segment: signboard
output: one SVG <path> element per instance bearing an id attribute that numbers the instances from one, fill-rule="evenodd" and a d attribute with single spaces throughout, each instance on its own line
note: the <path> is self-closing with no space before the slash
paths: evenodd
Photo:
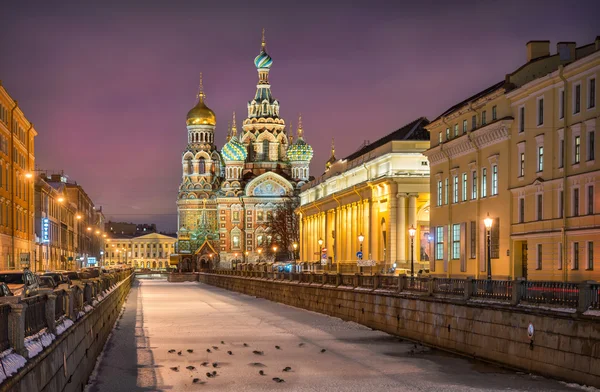
<path id="1" fill-rule="evenodd" d="M 30 260 L 30 256 L 29 253 L 20 253 L 20 261 L 21 265 L 29 265 Z"/>
<path id="2" fill-rule="evenodd" d="M 97 263 L 97 261 L 95 257 L 89 257 L 88 255 L 87 264 L 90 265 L 96 265 Z"/>
<path id="3" fill-rule="evenodd" d="M 371 267 L 376 266 L 376 261 L 374 260 L 358 260 L 357 262 L 357 266 L 362 267 Z"/>
<path id="4" fill-rule="evenodd" d="M 328 263 L 328 259 L 327 254 L 324 250 L 321 255 L 321 265 L 327 265 Z"/>
<path id="5" fill-rule="evenodd" d="M 527 331 L 528 333 L 528 337 L 531 341 L 533 339 L 534 333 L 534 327 L 532 323 L 529 323 Z"/>
<path id="6" fill-rule="evenodd" d="M 49 242 L 49 219 L 47 218 L 43 218 L 42 221 L 42 242 L 47 243 Z"/>
<path id="7" fill-rule="evenodd" d="M 358 251 L 357 253 L 356 251 L 356 256 L 358 260 L 362 260 L 363 254 L 363 252 L 362 251 Z"/>

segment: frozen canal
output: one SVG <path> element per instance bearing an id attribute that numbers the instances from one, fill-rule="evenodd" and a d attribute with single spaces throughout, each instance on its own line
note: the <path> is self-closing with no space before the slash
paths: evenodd
<path id="1" fill-rule="evenodd" d="M 581 391 L 556 381 L 510 371 L 430 350 L 387 334 L 318 314 L 196 283 L 169 283 L 164 280 L 138 280 L 129 296 L 122 319 L 118 322 L 98 368 L 97 378 L 87 389 L 92 392 L 141 391 L 290 391 L 474 391 L 478 390 Z M 206 377 L 215 370 L 216 376 Z M 278 383 L 274 378 L 285 380 Z"/>

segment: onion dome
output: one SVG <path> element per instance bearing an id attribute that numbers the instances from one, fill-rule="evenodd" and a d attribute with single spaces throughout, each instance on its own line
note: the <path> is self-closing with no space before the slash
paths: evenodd
<path id="1" fill-rule="evenodd" d="M 272 58 L 266 53 L 266 44 L 264 34 L 264 30 L 263 28 L 262 34 L 262 38 L 261 51 L 258 56 L 254 59 L 254 63 L 257 69 L 269 69 L 271 66 L 273 62 Z"/>
<path id="2" fill-rule="evenodd" d="M 237 137 L 237 131 L 235 117 L 235 113 L 234 111 L 231 132 L 231 136 L 228 142 L 224 146 L 221 151 L 221 155 L 224 161 L 226 162 L 241 161 L 245 161 L 247 155 L 247 151 L 245 145 L 240 142 Z"/>
<path id="3" fill-rule="evenodd" d="M 300 116 L 298 127 L 298 136 L 296 140 L 287 150 L 286 154 L 289 161 L 294 162 L 310 162 L 313 156 L 313 148 L 303 140 L 303 133 L 301 117 Z"/>
<path id="4" fill-rule="evenodd" d="M 200 83 L 198 95 L 198 103 L 188 112 L 186 122 L 187 125 L 207 125 L 216 126 L 216 117 L 214 112 L 204 104 L 205 95 L 203 91 L 202 78 L 202 73 L 200 76 Z"/>

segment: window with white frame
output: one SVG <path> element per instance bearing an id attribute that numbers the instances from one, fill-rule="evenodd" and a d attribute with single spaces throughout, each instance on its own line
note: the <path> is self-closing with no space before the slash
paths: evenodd
<path id="1" fill-rule="evenodd" d="M 594 185 L 588 185 L 587 188 L 587 196 L 586 194 L 587 200 L 587 214 L 590 215 L 594 214 L 594 209 L 595 211 L 594 204 L 594 200 L 595 202 L 594 195 Z"/>
<path id="2" fill-rule="evenodd" d="M 454 137 L 458 137 L 459 135 L 459 128 L 458 124 L 455 124 L 454 127 Z"/>
<path id="3" fill-rule="evenodd" d="M 518 203 L 519 209 L 518 211 L 519 215 L 519 223 L 524 223 L 525 221 L 525 201 L 524 197 L 520 197 L 519 200 L 519 205 Z"/>
<path id="4" fill-rule="evenodd" d="M 481 187 L 481 197 L 483 198 L 487 197 L 487 168 L 483 168 L 482 170 Z"/>
<path id="5" fill-rule="evenodd" d="M 498 165 L 494 164 L 493 166 L 492 164 L 492 184 L 491 195 L 497 195 L 498 193 Z"/>
<path id="6" fill-rule="evenodd" d="M 487 114 L 485 110 L 483 112 L 482 110 L 481 118 L 481 122 L 482 126 L 487 124 L 487 118 L 486 120 Z"/>
<path id="7" fill-rule="evenodd" d="M 519 177 L 523 177 L 525 172 L 525 153 L 523 152 L 524 153 L 520 153 L 520 160 L 519 173 Z"/>
<path id="8" fill-rule="evenodd" d="M 467 120 L 465 120 L 467 119 L 463 120 L 462 129 L 462 133 L 465 134 L 467 133 Z"/>
<path id="9" fill-rule="evenodd" d="M 472 124 L 471 129 L 473 130 L 477 128 L 477 117 L 478 116 L 474 115 L 472 117 Z"/>
<path id="10" fill-rule="evenodd" d="M 573 86 L 573 114 L 577 114 L 580 113 L 581 109 L 581 83 L 578 83 Z"/>
<path id="11" fill-rule="evenodd" d="M 580 258 L 579 251 L 579 242 L 573 242 L 572 259 L 572 269 L 574 270 L 578 270 L 579 268 L 579 256 Z"/>
<path id="12" fill-rule="evenodd" d="M 573 195 L 572 202 L 573 205 L 572 210 L 572 216 L 579 216 L 579 188 L 574 188 L 573 190 L 572 197 Z"/>
<path id="13" fill-rule="evenodd" d="M 441 206 L 442 204 L 442 180 L 438 181 L 437 194 L 437 206 Z"/>
<path id="14" fill-rule="evenodd" d="M 519 107 L 519 133 L 520 133 L 524 132 L 525 128 L 525 108 L 526 107 L 523 106 Z"/>
<path id="15" fill-rule="evenodd" d="M 467 201 L 467 191 L 468 187 L 467 182 L 467 173 L 463 173 L 462 176 L 462 201 Z"/>
<path id="16" fill-rule="evenodd" d="M 544 155 L 544 147 L 542 146 L 538 146 L 538 155 L 537 153 L 538 166 L 537 170 L 538 172 L 542 172 L 543 171 L 544 159 L 543 161 Z"/>
<path id="17" fill-rule="evenodd" d="M 542 263 L 543 255 L 542 250 L 543 252 L 542 244 L 537 244 L 536 264 L 536 268 L 537 270 L 541 270 L 542 268 Z"/>
<path id="18" fill-rule="evenodd" d="M 539 221 L 543 220 L 543 195 L 544 194 L 540 193 L 536 195 L 536 204 L 537 216 L 537 220 Z"/>
<path id="19" fill-rule="evenodd" d="M 581 153 L 581 137 L 578 135 L 574 137 L 574 164 L 578 164 L 580 163 Z"/>
<path id="20" fill-rule="evenodd" d="M 461 231 L 461 225 L 459 224 L 453 224 L 452 229 L 452 259 L 460 259 L 460 251 Z"/>
<path id="21" fill-rule="evenodd" d="M 558 199 L 558 218 L 563 218 L 564 212 L 564 194 L 563 190 L 559 190 Z"/>
<path id="22" fill-rule="evenodd" d="M 563 131 L 561 128 L 558 132 L 559 139 L 558 142 L 558 168 L 563 168 L 564 166 L 565 143 L 564 138 Z"/>
<path id="23" fill-rule="evenodd" d="M 440 133 L 442 132 L 438 133 L 438 143 L 442 143 L 442 133 Z"/>
<path id="24" fill-rule="evenodd" d="M 446 141 L 450 140 L 450 128 L 448 128 L 450 127 L 446 128 Z"/>
<path id="25" fill-rule="evenodd" d="M 593 270 L 594 258 L 594 245 L 593 241 L 588 241 L 587 244 L 587 252 L 586 269 L 589 270 Z"/>
<path id="26" fill-rule="evenodd" d="M 456 174 L 453 178 L 453 203 L 458 203 L 459 199 L 459 186 L 458 182 L 459 180 L 457 175 Z"/>
<path id="27" fill-rule="evenodd" d="M 590 161 L 594 161 L 595 159 L 595 131 L 591 130 L 589 132 L 588 130 L 587 147 L 587 160 Z"/>
<path id="28" fill-rule="evenodd" d="M 539 97 L 538 99 L 537 97 L 537 125 L 538 127 L 543 125 L 544 121 L 544 99 L 543 97 Z"/>
<path id="29" fill-rule="evenodd" d="M 565 94 L 564 89 L 561 88 L 559 91 L 559 119 L 563 119 L 564 117 L 564 110 L 565 98 Z"/>
<path id="30" fill-rule="evenodd" d="M 472 172 L 472 193 L 471 198 L 472 200 L 476 200 L 477 198 L 477 171 L 475 170 L 473 171 Z"/>
<path id="31" fill-rule="evenodd" d="M 596 104 L 596 79 L 591 77 L 588 81 L 588 109 L 590 109 L 595 108 Z"/>
<path id="32" fill-rule="evenodd" d="M 498 120 L 497 119 L 497 107 L 495 104 L 492 108 L 492 121 Z"/>
<path id="33" fill-rule="evenodd" d="M 436 260 L 443 260 L 444 252 L 444 235 L 443 226 L 437 226 L 436 229 L 436 234 L 435 238 L 436 242 L 436 249 L 435 254 Z"/>
<path id="34" fill-rule="evenodd" d="M 449 178 L 447 178 L 445 179 L 444 190 L 444 204 L 446 205 L 448 204 L 449 192 Z"/>

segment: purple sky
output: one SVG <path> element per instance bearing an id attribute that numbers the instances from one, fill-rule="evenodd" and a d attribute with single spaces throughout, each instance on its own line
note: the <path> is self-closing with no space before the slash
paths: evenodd
<path id="1" fill-rule="evenodd" d="M 450 8 L 445 1 L 373 1 L 340 3 L 303 1 L 301 7 L 281 6 L 287 2 L 209 1 L 137 1 L 68 2 L 38 1 L 21 0 L 3 6 L 0 27 L 0 79 L 39 131 L 36 141 L 36 162 L 39 169 L 62 170 L 79 183 L 111 220 L 157 223 L 160 230 L 176 230 L 176 195 L 181 176 L 181 154 L 186 144 L 185 114 L 195 103 L 199 71 L 203 71 L 207 103 L 217 114 L 216 141 L 222 147 L 232 111 L 236 111 L 239 125 L 247 113 L 246 104 L 253 97 L 258 76 L 252 60 L 259 53 L 261 28 L 266 27 L 267 48 L 274 61 L 270 77 L 274 96 L 280 101 L 282 117 L 296 127 L 298 112 L 302 113 L 306 139 L 316 150 L 310 173 L 319 176 L 329 155 L 330 138 L 335 136 L 338 159 L 355 151 L 366 139 L 373 141 L 422 115 L 432 119 L 449 106 L 498 81 L 525 61 L 525 43 L 530 40 L 550 40 L 553 52 L 557 41 L 592 42 L 599 33 L 597 1 L 491 1 L 455 2 Z"/>

